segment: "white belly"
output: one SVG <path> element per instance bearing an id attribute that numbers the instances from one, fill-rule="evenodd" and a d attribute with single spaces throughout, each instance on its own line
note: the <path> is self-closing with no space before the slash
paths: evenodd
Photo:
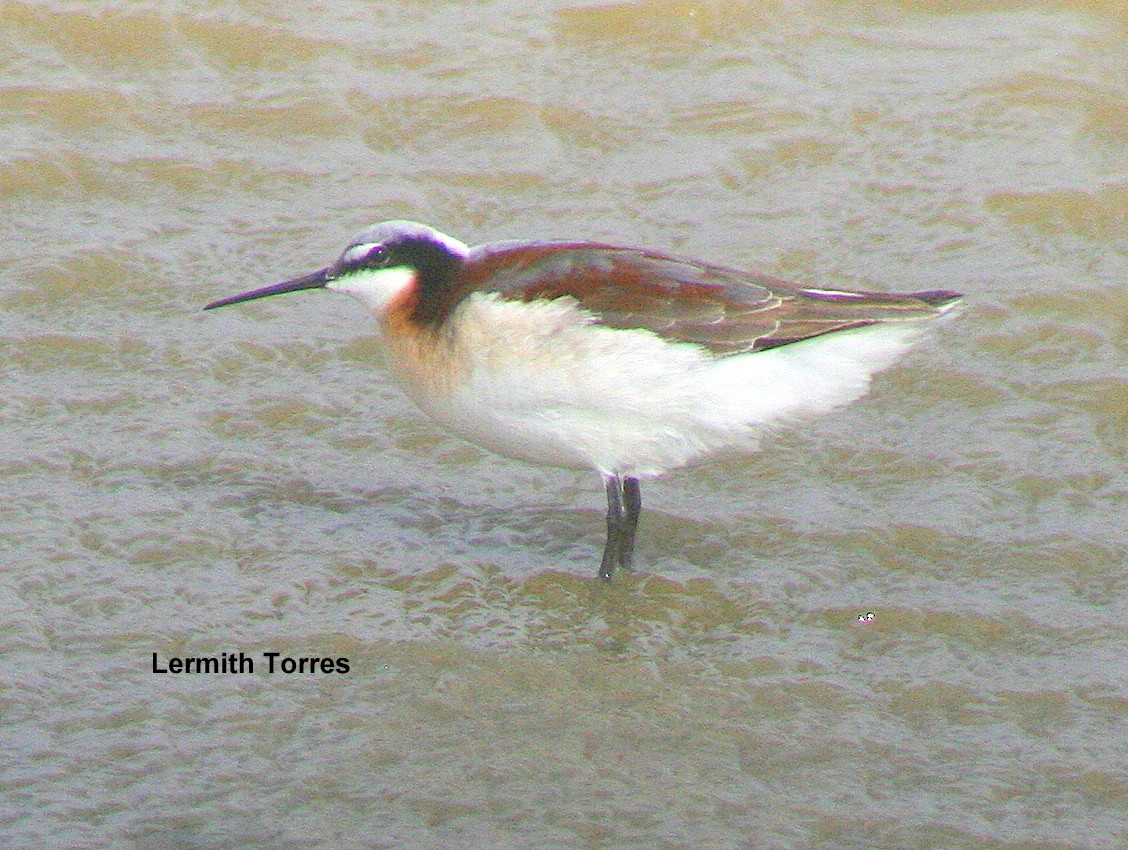
<path id="1" fill-rule="evenodd" d="M 605 473 L 646 476 L 679 467 L 719 450 L 755 450 L 765 429 L 828 411 L 863 395 L 873 374 L 889 365 L 920 333 L 922 323 L 891 323 L 826 335 L 757 353 L 717 358 L 695 345 L 668 343 L 649 331 L 612 329 L 595 325 L 567 299 L 526 303 L 503 301 L 492 295 L 471 295 L 454 315 L 451 356 L 458 376 L 446 392 L 432 392 L 411 377 L 411 364 L 391 364 L 405 391 L 425 411 L 456 434 L 501 454 L 542 464 L 595 469 Z"/>

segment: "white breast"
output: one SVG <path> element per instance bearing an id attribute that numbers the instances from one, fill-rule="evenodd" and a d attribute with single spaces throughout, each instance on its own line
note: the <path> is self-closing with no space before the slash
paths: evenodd
<path id="1" fill-rule="evenodd" d="M 921 323 L 879 325 L 822 336 L 758 353 L 718 358 L 696 345 L 671 343 L 646 330 L 620 330 L 599 326 L 570 299 L 526 303 L 505 301 L 492 294 L 471 294 L 451 318 L 451 357 L 459 375 L 449 392 L 432 393 L 410 380 L 400 381 L 419 406 L 452 431 L 498 453 L 543 464 L 596 469 L 600 472 L 644 476 L 679 467 L 717 450 L 754 450 L 766 428 L 833 409 L 863 395 L 873 374 L 889 365 L 918 335 Z M 393 374 L 405 375 L 404 363 Z"/>

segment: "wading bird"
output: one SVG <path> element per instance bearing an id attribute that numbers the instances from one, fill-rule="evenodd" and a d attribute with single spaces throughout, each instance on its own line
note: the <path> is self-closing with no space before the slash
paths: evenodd
<path id="1" fill-rule="evenodd" d="M 946 289 L 900 294 L 803 287 L 774 278 L 647 250 L 583 241 L 502 241 L 471 247 L 432 228 L 413 222 L 390 220 L 360 232 L 333 263 L 308 275 L 211 302 L 206 309 L 297 290 L 324 288 L 352 295 L 374 314 L 388 369 L 396 383 L 424 412 L 460 436 L 500 454 L 540 464 L 597 470 L 607 495 L 607 536 L 598 575 L 608 580 L 617 567 L 630 569 L 641 505 L 640 480 L 728 450 L 754 451 L 766 430 L 825 412 L 861 397 L 873 376 L 906 350 L 929 321 L 951 309 L 962 296 Z"/>

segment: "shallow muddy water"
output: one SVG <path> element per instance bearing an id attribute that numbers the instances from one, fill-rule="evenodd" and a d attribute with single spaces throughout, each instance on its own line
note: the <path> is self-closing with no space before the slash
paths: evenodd
<path id="1" fill-rule="evenodd" d="M 1119 2 L 636 3 L 88 2 L 0 2 L 0 365 L 0 842 L 9 847 L 272 848 L 1113 848 L 1122 840 L 1128 802 L 1128 476 L 1128 18 Z M 421 220 L 470 243 L 510 237 L 585 237 L 659 248 L 826 287 L 964 290 L 968 306 L 847 410 L 768 440 L 762 453 L 679 472 L 645 486 L 637 572 L 606 587 L 593 579 L 603 532 L 603 498 L 597 476 L 521 465 L 448 437 L 416 412 L 381 373 L 364 312 L 350 300 L 313 292 L 202 314 L 206 301 L 323 266 L 361 226 L 390 217 Z M 254 672 L 161 674 L 170 658 L 246 654 Z M 340 672 L 269 672 L 266 656 L 349 659 Z"/>

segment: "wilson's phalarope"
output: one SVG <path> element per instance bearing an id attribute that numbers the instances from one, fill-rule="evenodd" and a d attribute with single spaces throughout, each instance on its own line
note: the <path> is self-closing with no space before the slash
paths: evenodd
<path id="1" fill-rule="evenodd" d="M 850 403 L 864 393 L 872 375 L 891 364 L 919 334 L 926 322 L 950 310 L 962 296 L 946 289 L 902 294 L 801 287 L 778 279 L 646 250 L 582 241 L 504 241 L 470 247 L 425 225 L 391 220 L 358 233 L 334 263 L 305 276 L 214 301 L 206 309 L 297 290 L 324 288 L 351 294 L 374 314 L 391 376 L 424 412 L 457 434 L 500 454 L 541 464 L 594 469 L 601 475 L 607 495 L 607 538 L 598 575 L 609 579 L 616 567 L 630 568 L 641 504 L 639 481 L 727 449 L 754 451 L 766 430 Z"/>

